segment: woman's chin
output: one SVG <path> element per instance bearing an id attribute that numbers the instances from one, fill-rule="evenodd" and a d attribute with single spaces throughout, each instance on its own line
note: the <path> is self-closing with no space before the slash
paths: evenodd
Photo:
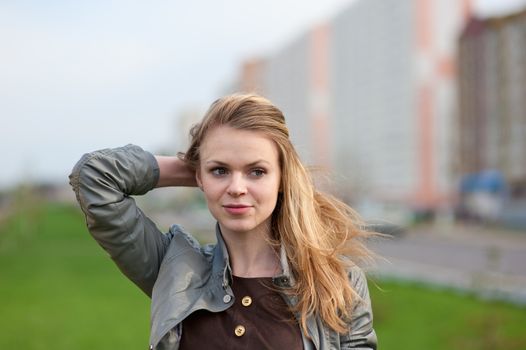
<path id="1" fill-rule="evenodd" d="M 234 220 L 231 219 L 227 220 L 222 220 L 218 222 L 223 232 L 227 231 L 236 234 L 245 234 L 253 232 L 258 231 L 262 223 L 256 223 L 255 224 L 253 220 L 239 219 Z"/>
<path id="2" fill-rule="evenodd" d="M 243 224 L 237 223 L 239 224 L 223 223 L 220 222 L 220 224 L 222 231 L 226 231 L 237 234 L 245 234 L 250 232 L 254 230 L 255 226 L 253 225 Z"/>

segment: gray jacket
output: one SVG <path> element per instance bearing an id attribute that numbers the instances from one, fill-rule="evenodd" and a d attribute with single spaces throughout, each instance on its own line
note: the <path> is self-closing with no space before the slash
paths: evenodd
<path id="1" fill-rule="evenodd" d="M 108 253 L 123 273 L 151 298 L 151 322 L 150 349 L 178 349 L 182 330 L 181 322 L 195 310 L 204 309 L 217 313 L 228 308 L 234 303 L 235 297 L 230 287 L 231 275 L 228 253 L 220 232 L 216 227 L 217 244 L 201 246 L 194 238 L 177 225 L 172 226 L 167 234 L 161 233 L 156 226 L 136 205 L 131 195 L 142 195 L 155 187 L 159 177 L 159 167 L 153 155 L 134 145 L 128 145 L 121 148 L 100 150 L 83 156 L 75 166 L 69 178 L 78 201 L 85 216 L 89 232 Z M 352 319 L 349 323 L 349 333 L 339 334 L 326 326 L 319 318 L 312 316 L 307 320 L 309 335 L 303 334 L 304 349 L 376 349 L 376 336 L 372 326 L 372 315 L 366 279 L 362 271 L 356 267 L 349 271 L 350 282 L 361 298 L 355 305 Z M 272 279 L 276 286 L 286 288 L 292 284 L 286 257 L 282 250 L 282 273 Z M 294 298 L 282 294 L 289 305 L 294 304 Z"/>

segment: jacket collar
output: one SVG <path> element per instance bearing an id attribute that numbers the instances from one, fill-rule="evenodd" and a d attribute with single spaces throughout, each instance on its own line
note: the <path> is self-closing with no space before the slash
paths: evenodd
<path id="1" fill-rule="evenodd" d="M 232 272 L 229 261 L 229 254 L 226 245 L 222 236 L 220 228 L 219 223 L 216 223 L 216 235 L 217 243 L 215 247 L 213 256 L 212 267 L 213 275 L 221 278 L 223 288 L 227 287 L 232 279 Z"/>

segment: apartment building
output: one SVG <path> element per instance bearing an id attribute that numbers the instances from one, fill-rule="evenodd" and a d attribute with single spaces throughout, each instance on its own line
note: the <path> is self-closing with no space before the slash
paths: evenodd
<path id="1" fill-rule="evenodd" d="M 496 170 L 502 173 L 512 193 L 526 195 L 526 9 L 517 13 L 501 17 L 481 19 L 472 18 L 464 29 L 460 37 L 458 54 L 459 68 L 459 115 L 457 127 L 458 159 L 454 170 L 458 176 L 489 170 Z"/>
<path id="2" fill-rule="evenodd" d="M 270 98 L 284 111 L 291 130 L 292 138 L 306 162 L 328 168 L 335 174 L 336 187 L 340 196 L 355 202 L 363 201 L 396 205 L 417 210 L 435 210 L 450 203 L 456 180 L 452 175 L 452 127 L 456 113 L 456 47 L 459 34 L 471 10 L 469 0 L 361 0 L 353 3 L 329 21 L 313 28 L 276 52 L 243 69 L 237 88 L 257 91 Z"/>

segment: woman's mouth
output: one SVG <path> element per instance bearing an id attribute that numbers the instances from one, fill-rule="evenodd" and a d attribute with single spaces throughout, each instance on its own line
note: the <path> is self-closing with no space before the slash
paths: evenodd
<path id="1" fill-rule="evenodd" d="M 229 214 L 234 215 L 240 215 L 244 214 L 248 212 L 252 206 L 248 205 L 240 204 L 228 204 L 223 206 L 223 207 Z"/>

